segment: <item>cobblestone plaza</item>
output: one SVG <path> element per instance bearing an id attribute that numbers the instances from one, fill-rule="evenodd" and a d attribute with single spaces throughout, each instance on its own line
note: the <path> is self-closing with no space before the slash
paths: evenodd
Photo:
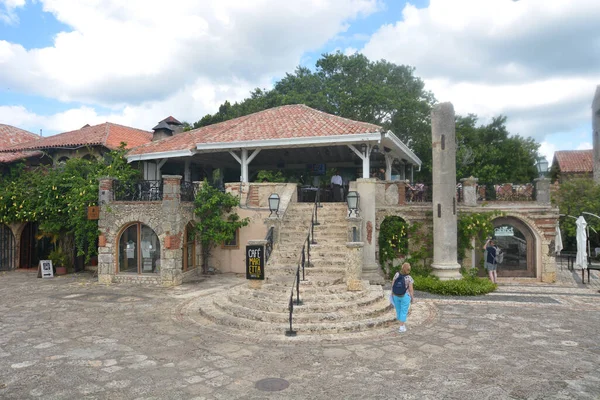
<path id="1" fill-rule="evenodd" d="M 580 285 L 580 271 L 573 272 L 559 268 L 559 283 L 547 284 L 505 281 L 494 294 L 475 298 L 450 298 L 417 293 L 417 301 L 408 322 L 408 333 L 400 335 L 394 326 L 366 333 L 330 336 L 285 338 L 283 326 L 280 337 L 259 337 L 251 332 L 244 336 L 228 334 L 200 316 L 196 307 L 207 297 L 246 282 L 242 277 L 228 274 L 218 275 L 172 288 L 151 289 L 138 285 L 115 284 L 107 286 L 98 283 L 89 272 L 46 280 L 37 279 L 35 273 L 22 271 L 2 273 L 0 279 L 0 399 L 270 399 L 395 399 L 488 399 L 582 398 L 596 399 L 600 397 L 600 348 L 597 336 L 600 326 L 600 280 L 593 270 L 591 284 Z M 281 378 L 285 388 L 256 384 L 267 378 Z"/>

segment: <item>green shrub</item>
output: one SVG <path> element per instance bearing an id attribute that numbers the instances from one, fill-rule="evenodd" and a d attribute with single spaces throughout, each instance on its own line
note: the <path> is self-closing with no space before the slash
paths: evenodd
<path id="1" fill-rule="evenodd" d="M 487 279 L 469 276 L 459 280 L 450 280 L 442 281 L 438 278 L 434 276 L 412 275 L 415 282 L 414 283 L 414 289 L 417 290 L 443 295 L 462 296 L 473 296 L 486 294 L 494 291 L 498 286 Z"/>

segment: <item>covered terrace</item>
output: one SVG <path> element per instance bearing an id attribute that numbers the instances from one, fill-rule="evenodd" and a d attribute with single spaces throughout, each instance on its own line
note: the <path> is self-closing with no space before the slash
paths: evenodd
<path id="1" fill-rule="evenodd" d="M 207 178 L 215 183 L 238 182 L 246 183 L 256 181 L 259 171 L 281 171 L 284 177 L 305 187 L 327 186 L 331 175 L 336 169 L 342 175 L 345 186 L 353 179 L 375 177 L 386 180 L 410 178 L 414 169 L 420 169 L 421 160 L 390 131 L 386 132 L 376 125 L 355 121 L 321 112 L 303 105 L 291 105 L 278 107 L 220 123 L 181 133 L 137 147 L 128 153 L 128 162 L 142 162 L 145 180 L 160 180 L 162 174 L 181 174 L 185 183 Z"/>

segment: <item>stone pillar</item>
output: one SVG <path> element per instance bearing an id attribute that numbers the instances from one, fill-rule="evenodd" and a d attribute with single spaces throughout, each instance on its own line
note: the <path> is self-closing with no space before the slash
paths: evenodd
<path id="1" fill-rule="evenodd" d="M 182 175 L 163 175 L 163 193 L 162 206 L 164 218 L 162 222 L 165 235 L 163 242 L 164 244 L 161 254 L 161 280 L 163 286 L 171 286 L 181 284 L 183 280 L 182 269 L 182 256 L 183 234 L 180 208 L 181 200 L 180 194 Z"/>
<path id="2" fill-rule="evenodd" d="M 595 184 L 600 184 L 600 85 L 598 85 L 596 89 L 595 95 L 592 104 L 592 122 L 593 144 L 593 177 Z"/>
<path id="3" fill-rule="evenodd" d="M 348 291 L 360 291 L 364 289 L 361 278 L 362 278 L 362 271 L 363 257 L 362 252 L 364 244 L 363 242 L 347 242 L 346 244 L 347 250 L 345 259 L 346 263 L 345 279 Z"/>
<path id="4" fill-rule="evenodd" d="M 363 262 L 362 275 L 363 279 L 367 279 L 372 283 L 377 284 L 381 284 L 385 282 L 383 274 L 376 259 L 376 244 L 375 240 L 376 218 L 376 192 L 377 180 L 373 178 L 362 178 L 357 180 L 357 190 L 360 196 L 359 204 L 360 210 L 360 214 L 363 220 L 361 232 L 363 235 L 362 242 L 364 242 L 363 253 Z"/>
<path id="5" fill-rule="evenodd" d="M 162 200 L 163 204 L 163 208 L 169 208 L 178 207 L 180 203 L 181 199 L 180 193 L 181 189 L 181 183 L 182 175 L 163 175 L 163 196 Z"/>
<path id="6" fill-rule="evenodd" d="M 98 278 L 98 282 L 102 284 L 109 284 L 113 282 L 115 263 L 115 256 L 113 252 L 116 251 L 116 246 L 112 243 L 107 244 L 106 237 L 110 228 L 106 226 L 104 210 L 105 206 L 114 201 L 114 191 L 113 187 L 115 179 L 110 177 L 99 178 L 99 194 L 100 218 L 98 222 L 100 234 L 98 242 L 98 267 L 97 272 Z"/>
<path id="7" fill-rule="evenodd" d="M 468 178 L 464 178 L 460 180 L 462 184 L 462 197 L 464 205 L 469 206 L 477 206 L 477 185 L 478 179 L 471 176 Z"/>
<path id="8" fill-rule="evenodd" d="M 535 183 L 536 191 L 536 202 L 545 205 L 550 205 L 550 179 L 544 177 L 542 178 L 538 178 L 534 179 Z"/>
<path id="9" fill-rule="evenodd" d="M 105 204 L 111 203 L 114 199 L 113 185 L 116 178 L 107 177 L 103 177 L 99 179 L 99 205 L 101 206 Z"/>
<path id="10" fill-rule="evenodd" d="M 432 123 L 432 150 L 433 214 L 434 254 L 432 266 L 434 275 L 443 280 L 458 279 L 462 278 L 460 272 L 460 266 L 457 261 L 457 215 L 456 192 L 456 153 L 455 130 L 455 115 L 452 103 L 442 103 L 434 106 L 431 117 Z"/>

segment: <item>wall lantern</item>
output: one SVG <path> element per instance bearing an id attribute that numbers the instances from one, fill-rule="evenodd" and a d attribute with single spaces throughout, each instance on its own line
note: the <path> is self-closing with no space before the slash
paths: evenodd
<path id="1" fill-rule="evenodd" d="M 366 155 L 367 147 L 368 146 L 364 143 L 362 143 L 360 147 L 362 155 Z"/>
<path id="2" fill-rule="evenodd" d="M 539 157 L 537 161 L 536 165 L 539 175 L 540 179 L 541 178 L 545 177 L 548 171 L 548 161 L 544 158 L 546 157 Z"/>
<path id="3" fill-rule="evenodd" d="M 271 216 L 274 211 L 278 217 L 278 211 L 280 202 L 280 198 L 278 194 L 274 193 L 269 196 L 268 200 L 270 213 L 269 217 Z"/>
<path id="4" fill-rule="evenodd" d="M 349 191 L 346 197 L 347 199 L 347 204 L 349 211 L 349 217 L 351 216 L 354 211 L 354 216 L 358 216 L 359 202 L 359 193 L 355 191 Z"/>

